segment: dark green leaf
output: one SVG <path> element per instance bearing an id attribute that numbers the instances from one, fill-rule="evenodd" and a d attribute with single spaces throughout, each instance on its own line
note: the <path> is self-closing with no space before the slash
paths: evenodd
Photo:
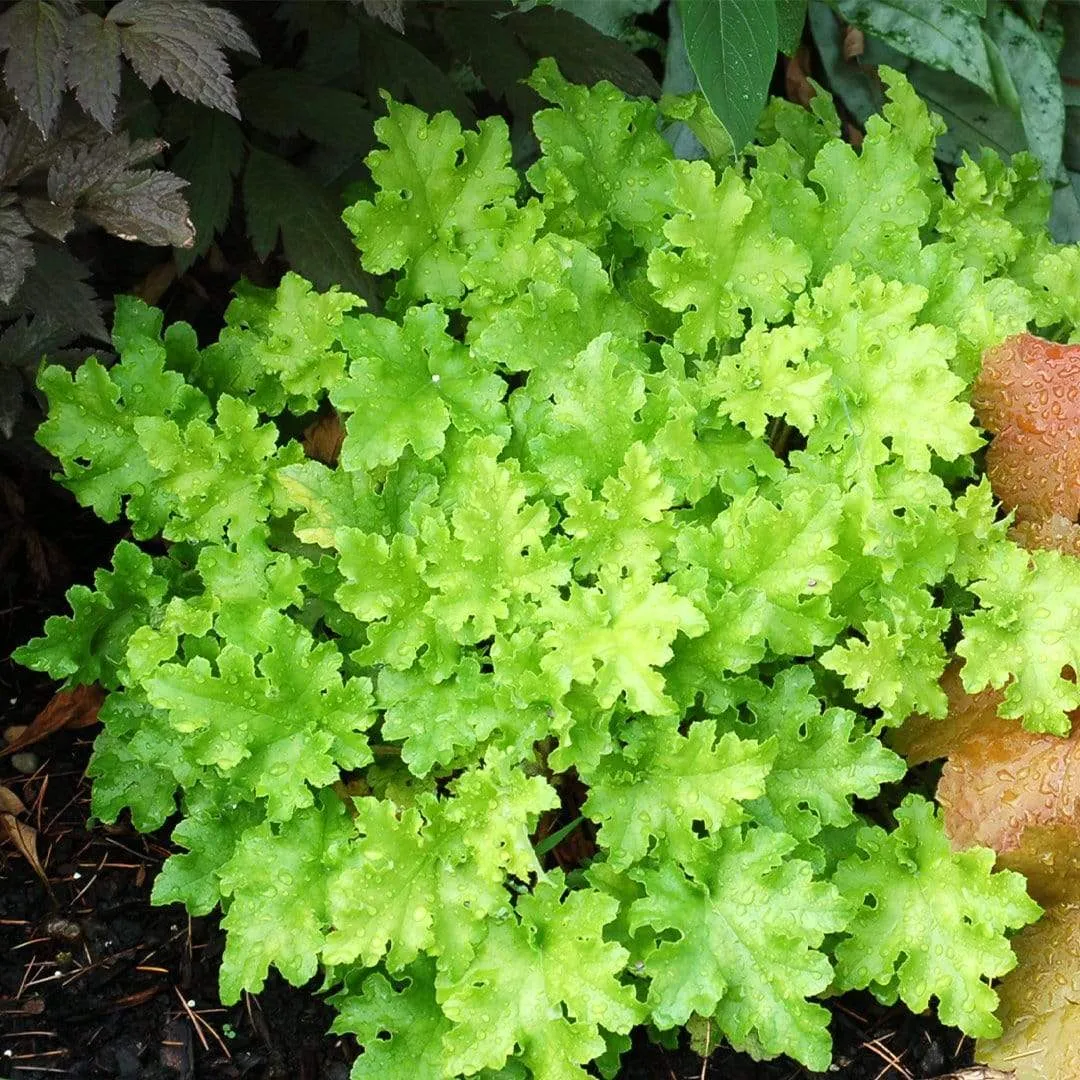
<path id="1" fill-rule="evenodd" d="M 66 34 L 66 20 L 60 8 L 48 0 L 19 0 L 0 16 L 0 51 L 7 50 L 4 68 L 4 80 L 23 110 L 43 133 L 47 133 L 55 120 L 65 88 L 65 72 L 67 57 Z"/>
<path id="2" fill-rule="evenodd" d="M 1031 151 L 1042 163 L 1045 176 L 1055 179 L 1060 171 L 1065 121 L 1065 109 L 1056 56 L 1052 54 L 1043 36 L 1012 11 L 1002 6 L 987 24 L 988 32 L 998 48 L 1009 72 L 1017 93 L 1022 121 Z"/>
<path id="3" fill-rule="evenodd" d="M 17 370 L 5 364 L 4 351 L 6 337 L 12 328 L 8 328 L 0 338 L 0 435 L 7 439 L 12 437 L 17 422 L 23 410 L 22 389 L 22 382 Z"/>
<path id="4" fill-rule="evenodd" d="M 13 298 L 33 260 L 33 250 L 28 238 L 32 230 L 30 225 L 16 207 L 0 203 L 0 302 L 7 303 Z"/>
<path id="5" fill-rule="evenodd" d="M 59 205 L 45 198 L 26 196 L 21 201 L 21 207 L 24 214 L 34 227 L 58 240 L 63 240 L 75 227 L 74 207 L 70 205 Z"/>
<path id="6" fill-rule="evenodd" d="M 953 72 L 982 89 L 989 95 L 995 96 L 994 81 L 984 45 L 979 17 L 971 3 L 958 3 L 953 0 L 833 0 L 834 5 L 846 21 L 880 38 L 903 54 L 936 69 Z"/>
<path id="7" fill-rule="evenodd" d="M 600 32 L 565 12 L 546 7 L 541 7 L 523 14 L 514 13 L 505 20 L 534 61 L 546 56 L 553 57 L 568 80 L 591 85 L 605 79 L 629 94 L 637 96 L 659 96 L 659 87 L 648 68 L 627 46 Z"/>
<path id="8" fill-rule="evenodd" d="M 181 193 L 187 182 L 167 171 L 145 169 L 125 171 L 108 184 L 89 193 L 83 205 L 85 216 L 120 238 L 153 245 L 186 247 L 194 243 L 194 231 L 186 201 Z"/>
<path id="9" fill-rule="evenodd" d="M 234 178 L 240 173 L 244 156 L 244 139 L 240 126 L 232 118 L 200 106 L 181 103 L 183 114 L 189 121 L 183 146 L 170 161 L 171 169 L 188 183 L 186 196 L 195 233 L 195 245 L 178 250 L 175 254 L 178 269 L 182 272 L 209 249 L 215 235 L 226 223 L 233 197 Z"/>
<path id="10" fill-rule="evenodd" d="M 299 133 L 318 143 L 329 145 L 342 144 L 356 147 L 361 155 L 373 146 L 373 114 L 356 94 L 321 84 L 309 73 L 289 68 L 278 69 L 260 68 L 244 78 L 237 87 L 244 120 L 255 127 L 279 138 L 289 138 Z"/>
<path id="11" fill-rule="evenodd" d="M 752 139 L 776 62 L 778 35 L 775 6 L 769 3 L 731 2 L 716 3 L 711 0 L 678 0 L 687 52 L 701 88 L 714 111 L 731 135 L 734 145 L 740 150 Z"/>
<path id="12" fill-rule="evenodd" d="M 68 28 L 69 55 L 67 80 L 82 108 L 95 120 L 104 127 L 111 130 L 119 94 L 121 77 L 119 35 L 116 24 L 88 11 L 73 21 Z"/>
<path id="13" fill-rule="evenodd" d="M 574 15 L 608 36 L 618 38 L 623 35 L 636 15 L 654 12 L 659 5 L 660 0 L 553 0 L 553 6 L 566 11 Z"/>
<path id="14" fill-rule="evenodd" d="M 777 0 L 776 9 L 778 47 L 781 52 L 789 56 L 793 55 L 801 42 L 807 15 L 807 0 Z"/>
<path id="15" fill-rule="evenodd" d="M 1024 16 L 1033 27 L 1038 27 L 1042 19 L 1047 0 L 1017 0 L 1018 5 Z"/>
<path id="16" fill-rule="evenodd" d="M 504 99 L 517 116 L 528 116 L 541 106 L 541 100 L 524 82 L 536 64 L 522 45 L 507 20 L 493 19 L 489 12 L 472 6 L 452 11 L 437 10 L 434 14 L 435 27 L 457 56 L 461 56 L 494 97 Z"/>
<path id="17" fill-rule="evenodd" d="M 35 315 L 32 325 L 40 338 L 46 330 L 55 331 L 59 339 L 48 347 L 60 347 L 83 335 L 107 343 L 109 337 L 100 312 L 100 303 L 87 281 L 90 270 L 64 247 L 50 243 L 34 244 L 35 259 L 13 303 L 20 312 Z"/>
<path id="18" fill-rule="evenodd" d="M 251 149 L 244 175 L 243 188 L 248 231 L 257 255 L 264 260 L 276 246 L 280 235 L 286 257 L 293 269 L 324 290 L 335 284 L 362 295 L 370 293 L 369 283 L 361 271 L 358 253 L 341 219 L 341 211 L 327 193 L 301 170 L 281 158 L 257 149 Z"/>
<path id="19" fill-rule="evenodd" d="M 118 26 L 122 51 L 141 80 L 149 87 L 161 79 L 174 91 L 191 100 L 239 117 L 234 86 L 223 49 L 227 48 L 257 55 L 257 51 L 237 17 L 229 12 L 199 3 L 177 3 L 173 0 L 120 0 L 105 17 Z"/>
<path id="20" fill-rule="evenodd" d="M 378 23 L 368 22 L 373 31 L 361 38 L 361 50 L 357 58 L 364 82 L 364 90 L 368 100 L 378 102 L 380 90 L 387 90 L 396 100 L 409 100 L 429 113 L 451 110 L 464 125 L 471 126 L 476 122 L 475 111 L 467 96 L 446 74 L 414 46 Z"/>

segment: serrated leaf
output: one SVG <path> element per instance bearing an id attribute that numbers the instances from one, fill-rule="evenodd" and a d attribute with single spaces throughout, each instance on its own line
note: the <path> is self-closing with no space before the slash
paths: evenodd
<path id="1" fill-rule="evenodd" d="M 716 3 L 709 0 L 678 0 L 687 52 L 701 88 L 713 110 L 731 135 L 736 150 L 740 151 L 751 140 L 765 100 L 776 59 L 778 43 L 777 11 L 774 3 Z"/>
<path id="2" fill-rule="evenodd" d="M 820 948 L 825 934 L 845 928 L 851 909 L 831 884 L 813 880 L 809 864 L 789 857 L 795 842 L 789 837 L 762 827 L 743 833 L 737 826 L 699 843 L 682 865 L 673 858 L 629 872 L 644 888 L 644 895 L 630 906 L 628 926 L 634 932 L 648 925 L 655 933 L 676 930 L 678 937 L 665 934 L 644 960 L 644 970 L 651 978 L 647 999 L 653 1023 L 663 1030 L 686 1022 L 695 1013 L 712 1017 L 718 1034 L 726 1036 L 736 1048 L 758 1051 L 757 1057 L 787 1053 L 816 1071 L 827 1069 L 831 1057 L 827 1010 L 807 999 L 824 991 L 831 981 L 832 967 Z"/>
<path id="3" fill-rule="evenodd" d="M 492 922 L 469 967 L 456 980 L 441 975 L 437 984 L 443 1011 L 456 1024 L 443 1038 L 447 1072 L 472 1074 L 483 1068 L 499 1069 L 519 1047 L 521 1059 L 539 1080 L 585 1080 L 588 1074 L 580 1067 L 605 1051 L 599 1028 L 627 1033 L 642 1014 L 632 988 L 618 981 L 627 955 L 622 947 L 603 938 L 603 927 L 614 919 L 618 907 L 614 899 L 591 888 L 566 893 L 561 872 L 555 872 L 540 880 L 532 892 L 520 897 L 510 921 Z"/>
<path id="4" fill-rule="evenodd" d="M 0 210 L 0 302 L 6 303 L 12 300 L 23 281 L 27 270 L 33 263 L 34 253 L 29 238 L 32 228 L 20 211 L 13 205 L 1 205 Z"/>
<path id="5" fill-rule="evenodd" d="M 83 204 L 83 210 L 87 217 L 122 239 L 163 246 L 170 245 L 186 248 L 193 244 L 195 235 L 186 200 L 181 193 L 187 186 L 187 181 L 169 172 L 149 170 L 130 170 L 121 174 L 106 186 L 89 192 Z"/>
<path id="6" fill-rule="evenodd" d="M 351 292 L 366 296 L 370 291 L 369 283 L 361 270 L 356 250 L 341 219 L 340 210 L 326 190 L 300 169 L 276 155 L 252 147 L 243 176 L 244 205 L 249 234 L 257 254 L 264 260 L 276 246 L 280 235 L 285 254 L 292 268 L 323 290 L 337 285 Z"/>
<path id="7" fill-rule="evenodd" d="M 234 178 L 239 174 L 244 160 L 245 144 L 241 128 L 234 120 L 216 111 L 195 106 L 187 106 L 177 110 L 175 126 L 183 125 L 183 146 L 171 157 L 170 166 L 188 185 L 185 194 L 195 235 L 194 244 L 182 248 L 175 256 L 178 269 L 181 273 L 209 249 L 216 235 L 225 225 L 233 202 Z"/>
<path id="8" fill-rule="evenodd" d="M 35 259 L 16 297 L 16 303 L 64 336 L 64 341 L 55 344 L 67 344 L 74 338 L 84 335 L 105 343 L 109 336 L 101 316 L 101 303 L 87 281 L 90 273 L 89 267 L 80 261 L 65 247 L 49 243 L 35 244 Z"/>
<path id="9" fill-rule="evenodd" d="M 228 113 L 239 119 L 235 90 L 223 47 L 258 56 L 258 52 L 236 15 L 225 10 L 198 3 L 177 4 L 169 0 L 122 0 L 109 10 L 105 18 L 119 28 L 120 47 L 141 80 L 150 88 L 161 79 L 174 91 L 193 101 Z"/>
<path id="10" fill-rule="evenodd" d="M 739 823 L 745 817 L 741 803 L 758 798 L 765 790 L 765 780 L 778 749 L 774 741 L 760 743 L 728 733 L 718 737 L 715 725 L 706 720 L 691 724 L 685 735 L 679 733 L 679 724 L 672 718 L 662 721 L 650 720 L 625 729 L 618 752 L 606 755 L 597 768 L 583 772 L 590 793 L 582 811 L 601 824 L 597 843 L 608 852 L 607 861 L 617 871 L 645 858 L 653 838 L 662 842 L 663 857 L 693 850 L 699 840 L 694 826 L 700 822 L 711 832 Z"/>
<path id="11" fill-rule="evenodd" d="M 49 198 L 60 207 L 78 207 L 84 214 L 121 238 L 163 245 L 190 246 L 194 236 L 185 200 L 180 193 L 186 182 L 169 172 L 135 168 L 158 153 L 164 145 L 160 140 L 130 140 L 125 131 L 90 143 L 76 143 L 60 150 L 50 167 L 47 181 Z"/>
<path id="12" fill-rule="evenodd" d="M 309 73 L 291 68 L 258 68 L 238 83 L 239 103 L 246 123 L 279 138 L 290 138 L 300 133 L 318 144 L 347 144 L 359 159 L 372 145 L 375 116 L 358 95 L 320 82 Z"/>
<path id="13" fill-rule="evenodd" d="M 65 73 L 68 53 L 66 38 L 67 14 L 62 6 L 47 0 L 18 0 L 0 16 L 0 51 L 7 50 L 4 68 L 4 81 L 26 114 L 44 135 L 53 127 L 65 89 Z"/>
<path id="14" fill-rule="evenodd" d="M 859 829 L 857 854 L 842 861 L 833 877 L 836 887 L 857 906 L 847 937 L 836 948 L 836 984 L 841 989 L 869 987 L 882 1001 L 893 1003 L 899 998 L 915 1011 L 921 1011 L 935 995 L 942 1020 L 976 1036 L 996 1036 L 1002 1029 L 994 1014 L 998 998 L 987 982 L 1014 968 L 1016 961 L 1004 932 L 1037 920 L 1042 910 L 1027 896 L 1023 876 L 1011 871 L 992 872 L 994 853 L 985 847 L 953 852 L 933 804 L 912 793 L 895 812 L 897 827 L 891 834 L 876 826 Z"/>
<path id="15" fill-rule="evenodd" d="M 116 24 L 93 12 L 85 12 L 68 25 L 68 44 L 69 50 L 67 80 L 82 108 L 104 128 L 111 130 L 119 97 L 121 76 L 119 31 Z"/>

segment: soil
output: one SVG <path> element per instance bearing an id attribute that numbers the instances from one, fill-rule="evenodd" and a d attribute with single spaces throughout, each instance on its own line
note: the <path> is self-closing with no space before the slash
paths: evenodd
<path id="1" fill-rule="evenodd" d="M 224 1009 L 217 1000 L 217 971 L 224 940 L 216 918 L 189 918 L 180 907 L 154 908 L 148 900 L 155 873 L 171 851 L 167 830 L 140 836 L 126 823 L 88 828 L 89 785 L 84 776 L 95 729 L 60 732 L 30 748 L 31 759 L 0 759 L 0 780 L 29 808 L 25 819 L 37 832 L 37 851 L 47 886 L 9 842 L 0 851 L 0 1080 L 48 1080 L 53 1077 L 157 1080 L 346 1080 L 357 1049 L 354 1040 L 327 1035 L 334 1014 L 312 987 L 295 989 L 273 975 L 263 993 Z M 7 659 L 13 647 L 39 631 L 47 614 L 67 612 L 62 593 L 73 582 L 90 582 L 122 533 L 101 525 L 40 472 L 19 471 L 0 462 L 0 534 L 0 729 L 32 721 L 56 687 Z M 831 1076 L 841 1080 L 918 1080 L 945 1075 L 971 1062 L 971 1043 L 929 1015 L 916 1016 L 901 1007 L 886 1009 L 866 995 L 852 994 L 830 1002 L 835 1052 Z M 763 1063 L 721 1048 L 704 1064 L 689 1048 L 663 1049 L 640 1034 L 624 1060 L 620 1080 L 798 1080 L 814 1075 L 787 1059 Z"/>

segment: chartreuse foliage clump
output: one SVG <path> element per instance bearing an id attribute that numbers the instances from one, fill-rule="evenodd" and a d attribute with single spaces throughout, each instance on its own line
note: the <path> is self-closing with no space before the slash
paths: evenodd
<path id="1" fill-rule="evenodd" d="M 109 691 L 93 761 L 95 815 L 151 829 L 180 814 L 154 900 L 225 912 L 222 1000 L 260 989 L 271 965 L 296 984 L 323 971 L 339 1020 L 363 1046 L 353 1077 L 579 1079 L 591 1061 L 611 1075 L 635 1025 L 665 1032 L 695 1024 L 760 1058 L 786 1054 L 819 1071 L 831 1061 L 824 995 L 856 987 L 921 1010 L 934 999 L 944 1020 L 980 1037 L 998 1032 L 992 982 L 1014 963 L 1006 932 L 1039 916 L 1019 874 L 994 871 L 987 850 L 952 851 L 934 807 L 914 793 L 872 819 L 855 810 L 906 771 L 878 736 L 913 712 L 942 716 L 948 705 L 938 679 L 955 652 L 968 690 L 1008 684 L 1007 714 L 1061 732 L 1080 695 L 1066 668 L 1080 669 L 1080 566 L 1055 552 L 1028 557 L 1010 541 L 974 455 L 984 443 L 968 400 L 982 350 L 1025 328 L 1064 338 L 1076 330 L 1056 265 L 1078 257 L 1033 229 L 1015 246 L 997 239 L 1048 208 L 1048 190 L 992 158 L 966 164 L 951 195 L 932 166 L 939 124 L 898 74 L 886 72 L 891 98 L 855 151 L 824 94 L 807 111 L 775 101 L 742 161 L 674 161 L 654 103 L 569 84 L 545 61 L 531 81 L 552 106 L 536 115 L 540 160 L 519 176 L 501 118 L 469 131 L 390 100 L 369 165 L 377 190 L 344 215 L 368 270 L 386 276 L 383 312 L 288 274 L 277 290 L 241 287 L 215 344 L 131 298 L 119 302 L 113 335 L 120 362 L 42 371 L 50 417 L 39 433 L 78 499 L 110 521 L 126 514 L 134 538 L 18 658 L 71 684 L 98 682 Z M 333 465 L 306 454 L 298 433 L 333 410 L 345 435 Z M 552 852 L 542 841 L 581 814 L 573 845 Z"/>

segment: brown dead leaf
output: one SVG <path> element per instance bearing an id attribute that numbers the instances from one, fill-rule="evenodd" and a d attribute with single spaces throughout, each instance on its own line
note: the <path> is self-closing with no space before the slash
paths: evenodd
<path id="1" fill-rule="evenodd" d="M 800 45 L 793 56 L 785 62 L 785 96 L 790 100 L 804 107 L 808 106 L 816 91 L 814 87 L 809 81 L 810 71 L 810 54 L 807 45 Z"/>
<path id="2" fill-rule="evenodd" d="M 17 752 L 62 729 L 79 729 L 87 727 L 97 722 L 99 710 L 105 698 L 105 692 L 95 684 L 57 692 L 45 707 L 23 731 L 0 749 L 0 757 Z"/>
<path id="3" fill-rule="evenodd" d="M 844 27 L 842 42 L 842 54 L 846 61 L 854 61 L 863 55 L 865 48 L 865 35 L 859 28 L 850 25 Z"/>
<path id="4" fill-rule="evenodd" d="M 1012 1070 L 1018 1080 L 1066 1080 L 1080 1076 L 1080 904 L 1062 904 L 1049 909 L 1039 922 L 1022 930 L 1012 941 L 1019 963 L 996 987 L 1000 1000 L 998 1015 L 1005 1031 L 999 1039 L 978 1041 L 975 1056 L 987 1065 Z"/>
<path id="5" fill-rule="evenodd" d="M 336 464 L 345 435 L 344 429 L 336 412 L 332 412 L 319 417 L 304 430 L 302 443 L 305 451 L 308 456 L 331 466 Z"/>
<path id="6" fill-rule="evenodd" d="M 26 807 L 15 793 L 10 789 L 4 785 L 0 785 L 0 813 L 15 814 L 26 813 Z"/>
<path id="7" fill-rule="evenodd" d="M 7 840 L 27 859 L 35 873 L 41 880 L 51 895 L 51 888 L 46 874 L 37 854 L 37 832 L 32 826 L 20 821 L 13 812 L 0 812 L 0 841 Z"/>

